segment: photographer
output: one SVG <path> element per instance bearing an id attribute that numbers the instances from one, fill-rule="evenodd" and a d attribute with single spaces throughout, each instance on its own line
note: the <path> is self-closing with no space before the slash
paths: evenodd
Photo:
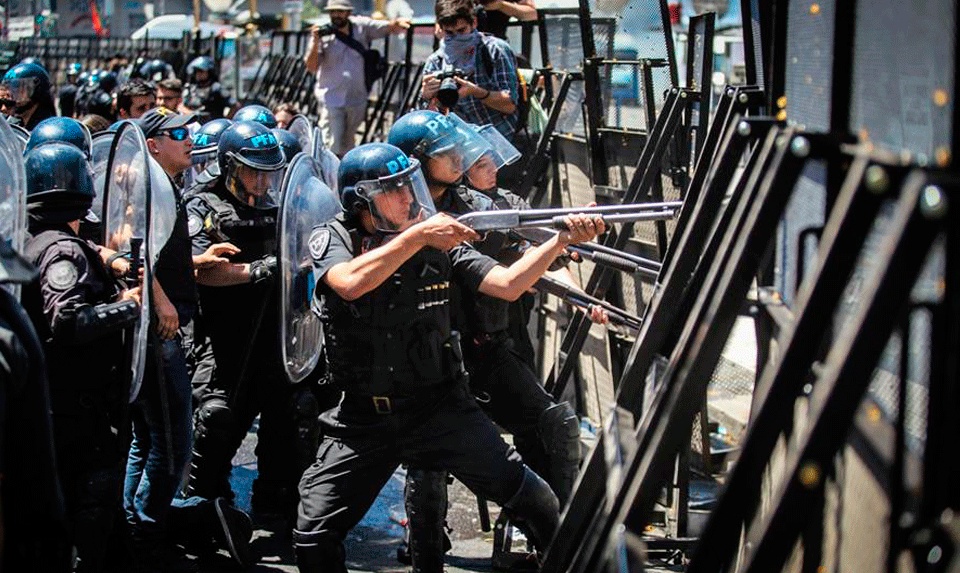
<path id="1" fill-rule="evenodd" d="M 508 44 L 502 40 L 478 31 L 472 0 L 436 0 L 435 11 L 437 22 L 444 35 L 438 50 L 429 57 L 425 65 L 421 96 L 433 108 L 455 111 L 468 122 L 480 125 L 491 124 L 510 141 L 514 140 L 517 131 L 518 119 L 517 106 L 519 90 L 515 55 Z"/>
<path id="2" fill-rule="evenodd" d="M 331 24 L 314 28 L 304 61 L 307 69 L 316 75 L 315 92 L 317 99 L 322 105 L 319 121 L 327 147 L 341 157 L 355 146 L 355 133 L 363 120 L 369 89 L 365 76 L 365 57 L 361 50 L 368 50 L 372 41 L 405 30 L 409 25 L 408 20 L 379 21 L 368 17 L 352 15 L 353 6 L 346 0 L 328 0 L 325 10 L 330 16 Z"/>

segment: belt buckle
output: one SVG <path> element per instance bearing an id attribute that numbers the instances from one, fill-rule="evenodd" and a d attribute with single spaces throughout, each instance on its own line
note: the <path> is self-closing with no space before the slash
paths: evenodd
<path id="1" fill-rule="evenodd" d="M 385 396 L 373 396 L 372 398 L 374 405 L 376 413 L 383 415 L 392 413 L 392 407 L 390 398 Z"/>

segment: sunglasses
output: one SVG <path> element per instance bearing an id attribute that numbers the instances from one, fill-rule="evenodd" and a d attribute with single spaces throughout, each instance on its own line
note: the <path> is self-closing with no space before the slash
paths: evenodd
<path id="1" fill-rule="evenodd" d="M 178 127 L 180 128 L 175 128 L 161 132 L 157 135 L 163 135 L 168 137 L 175 141 L 182 141 L 186 140 L 189 136 L 189 129 L 182 127 Z"/>

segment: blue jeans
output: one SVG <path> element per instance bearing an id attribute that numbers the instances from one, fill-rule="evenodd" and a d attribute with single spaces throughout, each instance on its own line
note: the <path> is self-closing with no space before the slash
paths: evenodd
<path id="1" fill-rule="evenodd" d="M 143 385 L 139 397 L 131 407 L 130 415 L 133 427 L 132 441 L 127 462 L 123 506 L 135 543 L 154 544 L 163 540 L 166 533 L 166 523 L 172 500 L 179 488 L 190 458 L 192 434 L 192 405 L 191 382 L 187 372 L 179 335 L 174 340 L 158 342 L 166 392 L 164 396 L 154 373 L 152 348 L 148 350 L 148 361 Z"/>

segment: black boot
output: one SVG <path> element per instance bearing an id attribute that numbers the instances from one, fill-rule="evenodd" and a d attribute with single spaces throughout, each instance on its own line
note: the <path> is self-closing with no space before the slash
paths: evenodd
<path id="1" fill-rule="evenodd" d="M 216 522 L 213 528 L 214 537 L 223 547 L 227 549 L 233 559 L 241 568 L 245 569 L 254 563 L 250 550 L 250 542 L 253 530 L 251 521 L 248 515 L 242 511 L 232 506 L 226 498 L 216 498 L 213 502 Z"/>
<path id="2" fill-rule="evenodd" d="M 444 527 L 447 509 L 447 495 L 446 472 L 408 468 L 405 486 L 405 505 L 408 521 L 408 532 L 407 549 L 413 573 L 442 573 L 444 569 L 443 555 L 449 547 L 449 541 L 446 537 Z"/>
<path id="3" fill-rule="evenodd" d="M 504 504 L 503 509 L 508 513 L 515 524 L 520 528 L 539 551 L 544 551 L 551 540 L 559 523 L 559 504 L 556 496 L 542 478 L 528 468 L 524 467 L 524 475 L 520 486 L 516 493 Z"/>

